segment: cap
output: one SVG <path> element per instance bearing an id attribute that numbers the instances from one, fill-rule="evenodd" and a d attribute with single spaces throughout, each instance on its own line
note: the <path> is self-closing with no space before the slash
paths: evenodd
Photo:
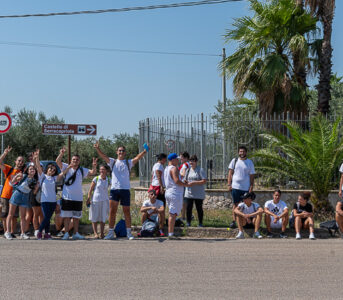
<path id="1" fill-rule="evenodd" d="M 168 156 L 168 160 L 170 161 L 179 157 L 178 156 L 176 153 L 170 153 Z"/>
<path id="2" fill-rule="evenodd" d="M 241 198 L 242 200 L 250 198 L 253 200 L 257 197 L 256 196 L 254 192 L 247 192 L 245 193 L 241 196 Z"/>

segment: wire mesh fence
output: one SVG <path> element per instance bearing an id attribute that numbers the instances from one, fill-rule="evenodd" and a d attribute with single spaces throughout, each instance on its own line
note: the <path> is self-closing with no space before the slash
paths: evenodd
<path id="1" fill-rule="evenodd" d="M 151 181 L 151 172 L 153 165 L 156 161 L 155 155 L 163 152 L 167 154 L 172 152 L 179 153 L 186 151 L 191 155 L 196 154 L 199 160 L 198 164 L 206 171 L 208 180 L 207 184 L 207 188 L 221 188 L 226 187 L 226 180 L 228 172 L 228 165 L 233 158 L 237 157 L 238 147 L 242 145 L 246 146 L 248 150 L 248 157 L 252 151 L 265 147 L 264 142 L 260 134 L 270 130 L 279 132 L 289 137 L 289 132 L 283 124 L 289 121 L 293 121 L 303 128 L 309 128 L 309 118 L 302 115 L 296 115 L 288 112 L 281 114 L 266 115 L 261 118 L 255 114 L 247 113 L 238 113 L 229 114 L 224 118 L 219 119 L 214 115 L 206 115 L 202 114 L 187 116 L 175 116 L 163 118 L 149 118 L 139 122 L 139 130 L 140 146 L 145 142 L 149 143 L 151 150 L 140 162 L 140 185 L 148 187 Z M 290 188 L 297 185 L 290 178 L 280 184 L 280 178 L 271 178 L 265 175 L 256 177 L 256 186 L 273 186 L 276 182 L 280 185 L 289 185 Z"/>

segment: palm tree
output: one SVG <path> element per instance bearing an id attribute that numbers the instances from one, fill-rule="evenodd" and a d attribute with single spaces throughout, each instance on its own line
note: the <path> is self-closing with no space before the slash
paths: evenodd
<path id="1" fill-rule="evenodd" d="M 323 39 L 321 44 L 321 48 L 318 54 L 319 62 L 319 82 L 317 86 L 318 94 L 318 111 L 326 115 L 329 112 L 331 96 L 331 87 L 330 83 L 332 72 L 332 52 L 333 50 L 331 44 L 332 28 L 332 24 L 334 16 L 335 4 L 335 0 L 305 0 L 305 4 L 309 6 L 312 12 L 318 17 L 322 24 L 323 30 Z"/>
<path id="2" fill-rule="evenodd" d="M 332 123 L 320 114 L 314 117 L 310 121 L 310 130 L 304 130 L 296 124 L 291 122 L 284 124 L 290 133 L 290 137 L 277 133 L 262 134 L 262 136 L 267 143 L 267 147 L 256 151 L 253 155 L 257 158 L 257 169 L 263 172 L 267 172 L 271 174 L 280 175 L 286 178 L 293 178 L 299 183 L 313 190 L 312 201 L 317 212 L 326 212 L 331 210 L 328 198 L 329 192 L 338 184 L 334 182 L 334 175 L 343 159 L 343 141 L 339 135 L 341 129 L 339 119 Z"/>
<path id="3" fill-rule="evenodd" d="M 233 24 L 233 29 L 227 30 L 225 37 L 227 43 L 234 41 L 239 43 L 237 51 L 226 59 L 221 66 L 226 72 L 229 77 L 233 77 L 234 91 L 237 97 L 241 98 L 247 91 L 254 93 L 259 103 L 259 109 L 261 115 L 290 110 L 307 113 L 306 92 L 306 80 L 300 80 L 306 76 L 306 72 L 299 76 L 301 70 L 295 70 L 292 57 L 296 56 L 302 69 L 307 71 L 310 65 L 309 46 L 304 36 L 307 32 L 316 31 L 316 19 L 305 11 L 298 8 L 293 0 L 272 0 L 262 3 L 257 0 L 250 0 L 250 7 L 254 14 L 253 17 L 237 18 Z"/>

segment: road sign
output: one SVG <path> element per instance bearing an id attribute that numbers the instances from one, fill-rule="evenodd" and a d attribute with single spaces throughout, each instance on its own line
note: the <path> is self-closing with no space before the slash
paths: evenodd
<path id="1" fill-rule="evenodd" d="M 97 135 L 97 125 L 83 124 L 43 124 L 42 127 L 42 133 L 46 135 Z"/>
<path id="2" fill-rule="evenodd" d="M 6 133 L 10 128 L 12 123 L 11 117 L 6 113 L 5 112 L 1 112 L 0 115 L 0 134 Z"/>

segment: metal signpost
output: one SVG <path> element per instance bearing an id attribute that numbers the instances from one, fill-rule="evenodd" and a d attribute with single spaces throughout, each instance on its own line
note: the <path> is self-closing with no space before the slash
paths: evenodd
<path id="1" fill-rule="evenodd" d="M 42 127 L 42 133 L 45 135 L 67 135 L 68 137 L 68 160 L 70 163 L 71 157 L 71 135 L 93 135 L 93 136 L 97 135 L 97 125 L 91 124 L 43 124 Z"/>
<path id="2" fill-rule="evenodd" d="M 0 125 L 1 143 L 1 155 L 4 151 L 4 133 L 5 133 L 11 128 L 12 122 L 11 118 L 7 113 L 3 112 L 1 112 L 0 115 Z M 1 185 L 3 182 L 3 174 L 1 171 Z"/>

